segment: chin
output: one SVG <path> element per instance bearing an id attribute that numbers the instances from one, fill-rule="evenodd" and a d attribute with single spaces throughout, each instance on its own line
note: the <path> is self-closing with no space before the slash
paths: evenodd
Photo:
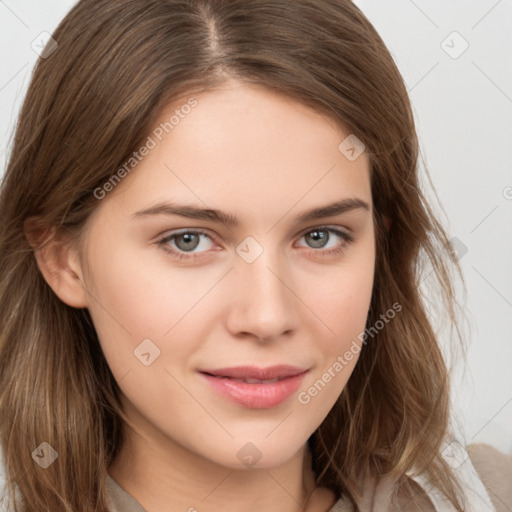
<path id="1" fill-rule="evenodd" d="M 284 439 L 276 435 L 275 439 L 265 439 L 265 437 L 260 438 L 247 436 L 242 439 L 232 439 L 227 443 L 223 444 L 221 453 L 211 454 L 210 459 L 218 464 L 228 468 L 240 470 L 269 469 L 281 466 L 297 455 L 297 453 L 307 443 L 298 441 L 294 444 L 290 444 L 290 439 Z"/>

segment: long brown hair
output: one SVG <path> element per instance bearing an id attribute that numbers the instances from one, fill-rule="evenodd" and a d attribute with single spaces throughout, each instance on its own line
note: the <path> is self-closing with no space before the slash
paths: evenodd
<path id="1" fill-rule="evenodd" d="M 355 501 L 363 476 L 392 474 L 403 480 L 407 470 L 426 471 L 441 491 L 462 511 L 459 486 L 440 453 L 449 429 L 448 373 L 419 285 L 427 261 L 452 325 L 457 326 L 456 301 L 449 264 L 463 277 L 445 231 L 426 200 L 418 181 L 418 143 L 413 116 L 405 84 L 388 50 L 368 19 L 348 0 L 116 0 L 110 1 L 80 0 L 51 34 L 59 47 L 37 62 L 20 115 L 0 194 L 0 398 L 1 438 L 9 495 L 13 499 L 17 487 L 24 512 L 108 511 L 105 484 L 107 469 L 122 444 L 122 421 L 128 421 L 121 410 L 119 389 L 103 355 L 88 311 L 63 304 L 44 280 L 23 228 L 27 218 L 38 218 L 42 241 L 61 229 L 78 241 L 85 224 L 99 203 L 94 191 L 105 183 L 146 139 L 161 109 L 180 96 L 211 89 L 229 77 L 264 86 L 328 116 L 364 143 L 370 164 L 377 248 L 374 288 L 366 326 L 374 326 L 382 313 L 397 301 L 402 307 L 400 314 L 364 346 L 352 376 L 328 416 L 309 439 L 317 483 Z M 47 470 L 34 463 L 32 452 L 44 441 L 58 452 L 58 458 Z"/>

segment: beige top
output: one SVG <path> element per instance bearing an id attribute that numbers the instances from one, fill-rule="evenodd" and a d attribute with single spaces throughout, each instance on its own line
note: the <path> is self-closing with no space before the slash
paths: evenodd
<path id="1" fill-rule="evenodd" d="M 512 458 L 484 445 L 473 445 L 478 448 L 469 449 L 470 458 L 453 462 L 452 468 L 465 491 L 465 512 L 491 512 L 512 511 Z M 410 475 L 415 495 L 411 500 L 410 495 L 401 494 L 396 488 L 395 482 L 385 478 L 378 481 L 367 481 L 363 488 L 363 499 L 357 503 L 359 512 L 455 512 L 454 507 L 424 478 Z M 146 512 L 144 508 L 109 476 L 107 480 L 107 490 L 111 505 L 110 512 Z M 347 498 L 341 497 L 327 512 L 354 512 L 354 508 Z M 472 463 L 473 458 L 478 469 L 478 473 Z"/>

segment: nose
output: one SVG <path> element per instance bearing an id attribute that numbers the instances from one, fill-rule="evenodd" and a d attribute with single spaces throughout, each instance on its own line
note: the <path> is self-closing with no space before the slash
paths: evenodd
<path id="1" fill-rule="evenodd" d="M 278 254 L 276 250 L 265 249 L 259 257 L 251 263 L 237 257 L 234 268 L 229 277 L 232 281 L 234 293 L 231 298 L 230 308 L 228 320 L 228 329 L 235 336 L 240 338 L 245 337 L 266 342 L 274 341 L 285 335 L 289 335 L 297 329 L 299 315 L 296 308 L 301 304 L 293 290 L 293 285 L 290 271 L 286 267 L 284 258 Z"/>

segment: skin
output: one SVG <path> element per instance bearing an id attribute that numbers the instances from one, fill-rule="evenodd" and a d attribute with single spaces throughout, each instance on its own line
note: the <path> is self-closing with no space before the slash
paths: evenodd
<path id="1" fill-rule="evenodd" d="M 125 427 L 127 441 L 109 470 L 110 475 L 149 512 L 175 510 L 207 512 L 228 511 L 275 511 L 277 502 L 282 512 L 327 511 L 336 501 L 330 489 L 315 489 L 306 441 L 323 421 L 343 389 L 357 361 L 357 354 L 307 405 L 300 402 L 297 394 L 311 387 L 364 330 L 373 286 L 375 248 L 369 164 L 365 153 L 352 162 L 337 148 L 348 134 L 328 118 L 300 104 L 259 87 L 230 80 L 221 87 L 195 96 L 199 104 L 101 201 L 86 225 L 81 252 L 55 238 L 37 258 L 42 272 L 58 296 L 70 306 L 89 308 L 105 357 L 123 393 L 123 406 L 133 425 Z M 284 363 L 309 369 L 298 392 L 273 408 L 252 409 L 231 402 L 211 389 L 197 370 L 247 364 L 265 367 Z M 162 215 L 134 218 L 133 213 L 165 200 L 224 210 L 240 218 L 236 228 L 209 221 Z M 210 236 L 187 242 L 199 259 L 177 259 L 156 243 L 165 236 L 182 229 L 204 229 Z M 300 212 L 350 197 L 359 198 L 370 205 L 369 211 L 361 208 L 339 215 L 297 224 Z M 339 254 L 322 256 L 322 252 L 344 245 L 344 240 L 330 231 L 324 249 L 310 234 L 323 224 L 352 234 L 354 240 Z M 161 354 L 147 367 L 133 353 L 143 339 L 151 339 Z M 264 250 L 254 262 L 248 264 L 235 250 L 250 235 Z M 262 453 L 259 463 L 248 469 L 236 454 L 249 441 Z M 186 99 L 166 108 L 156 124 L 167 119 Z M 181 238 L 166 243 L 177 251 L 187 246 Z"/>

